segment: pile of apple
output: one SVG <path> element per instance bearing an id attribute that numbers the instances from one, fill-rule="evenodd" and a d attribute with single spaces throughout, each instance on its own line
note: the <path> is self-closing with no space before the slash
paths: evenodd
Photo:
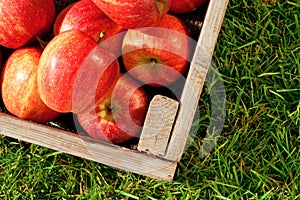
<path id="1" fill-rule="evenodd" d="M 56 4 L 55 0 L 0 0 L 0 49 L 10 49 L 11 53 L 4 58 L 0 50 L 1 78 L 1 93 L 3 102 L 7 110 L 12 114 L 20 118 L 40 123 L 51 121 L 63 113 L 74 113 L 80 125 L 91 137 L 115 143 L 121 143 L 131 139 L 139 134 L 144 121 L 150 100 L 147 90 L 141 86 L 146 85 L 152 88 L 166 86 L 175 82 L 188 68 L 188 58 L 191 54 L 188 37 L 190 33 L 188 26 L 178 16 L 182 13 L 187 13 L 195 10 L 204 4 L 205 0 L 86 0 L 74 1 L 57 14 Z"/>

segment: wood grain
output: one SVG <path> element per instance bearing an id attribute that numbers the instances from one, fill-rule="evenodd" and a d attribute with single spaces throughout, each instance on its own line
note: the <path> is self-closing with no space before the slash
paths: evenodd
<path id="1" fill-rule="evenodd" d="M 180 101 L 180 107 L 171 138 L 166 154 L 166 155 L 163 157 L 172 161 L 178 161 L 180 160 L 186 144 L 191 128 L 197 108 L 200 97 L 206 76 L 208 70 L 210 66 L 214 50 L 225 13 L 227 8 L 228 0 L 210 0 L 207 12 L 204 21 L 195 52 L 191 64 L 190 68 Z"/>
<path id="2" fill-rule="evenodd" d="M 172 181 L 176 169 L 177 163 L 169 161 L 142 153 L 136 150 L 132 150 L 108 143 L 102 143 L 85 136 L 82 136 L 43 125 L 38 124 L 23 120 L 17 118 L 6 114 L 0 113 L 0 134 L 31 143 L 76 156 L 104 164 L 121 170 L 128 171 L 166 181 Z"/>
<path id="3" fill-rule="evenodd" d="M 153 155 L 164 156 L 165 154 L 171 132 L 178 108 L 178 102 L 172 99 L 165 96 L 159 95 L 155 95 L 150 103 L 146 118 L 144 124 L 140 139 L 138 145 L 138 150 L 143 152 L 147 152 Z"/>

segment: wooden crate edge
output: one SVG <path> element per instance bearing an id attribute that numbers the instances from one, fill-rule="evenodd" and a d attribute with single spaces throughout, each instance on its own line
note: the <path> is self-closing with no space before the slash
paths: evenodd
<path id="1" fill-rule="evenodd" d="M 88 137 L 54 128 L 45 125 L 33 123 L 29 121 L 20 119 L 11 115 L 0 113 L 0 134 L 23 141 L 39 145 L 51 149 L 90 160 L 124 171 L 127 171 L 142 175 L 169 182 L 172 181 L 176 168 L 178 162 L 173 162 L 160 158 L 142 153 L 136 150 L 133 150 L 116 145 L 98 142 Z"/>
<path id="2" fill-rule="evenodd" d="M 214 50 L 226 11 L 229 0 L 210 0 L 207 11 L 202 28 L 190 68 L 180 101 L 180 105 L 177 118 L 176 119 L 175 124 L 167 150 L 166 155 L 163 157 L 172 161 L 179 161 L 182 155 L 190 132 L 194 117 L 200 97 L 205 80 L 207 72 L 210 66 Z"/>

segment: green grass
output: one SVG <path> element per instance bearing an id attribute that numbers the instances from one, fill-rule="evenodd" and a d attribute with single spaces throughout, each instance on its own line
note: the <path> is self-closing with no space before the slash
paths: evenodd
<path id="1" fill-rule="evenodd" d="M 199 159 L 198 154 L 202 136 L 209 123 L 211 109 L 208 86 L 204 89 L 200 102 L 201 117 L 198 121 L 199 133 L 184 154 L 178 168 L 173 182 L 167 183 L 127 172 L 122 172 L 103 165 L 76 157 L 60 153 L 49 149 L 4 137 L 0 137 L 0 199 L 7 199 L 151 199 L 282 199 L 300 199 L 300 74 L 300 29 L 299 18 L 300 2 L 296 0 L 285 1 L 273 0 L 242 0 L 230 0 L 228 8 L 214 55 L 214 59 L 225 85 L 226 92 L 227 114 L 223 131 L 214 149 L 204 158 Z"/>

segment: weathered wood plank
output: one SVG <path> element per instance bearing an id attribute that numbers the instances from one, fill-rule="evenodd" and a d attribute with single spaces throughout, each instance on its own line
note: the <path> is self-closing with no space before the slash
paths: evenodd
<path id="1" fill-rule="evenodd" d="M 118 169 L 128 171 L 166 181 L 172 181 L 176 169 L 177 163 L 169 161 L 142 153 L 136 150 L 132 150 L 115 145 L 106 143 L 102 143 L 85 136 L 83 136 L 65 131 L 19 119 L 15 117 L 6 114 L 0 113 L 0 134 L 27 142 L 32 143 L 55 150 L 104 164 Z"/>
<path id="2" fill-rule="evenodd" d="M 155 95 L 150 103 L 146 118 L 144 124 L 138 146 L 138 150 L 143 152 L 147 152 L 153 155 L 164 156 L 165 154 L 171 132 L 178 108 L 179 103 L 172 99 L 165 96 L 159 95 Z"/>
<path id="3" fill-rule="evenodd" d="M 174 128 L 169 145 L 168 146 L 166 154 L 164 158 L 174 161 L 179 161 L 185 148 L 192 124 L 204 83 L 208 69 L 209 69 L 215 46 L 223 20 L 226 11 L 228 0 L 210 0 L 207 12 L 204 21 L 195 52 L 191 64 L 190 68 L 180 101 L 180 106 Z"/>

